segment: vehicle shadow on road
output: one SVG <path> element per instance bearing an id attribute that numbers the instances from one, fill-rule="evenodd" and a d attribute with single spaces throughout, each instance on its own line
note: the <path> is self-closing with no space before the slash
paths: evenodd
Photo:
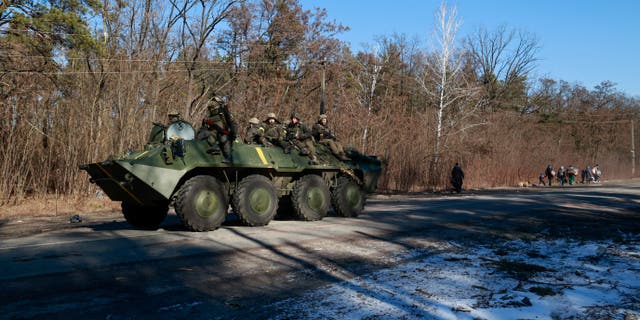
<path id="1" fill-rule="evenodd" d="M 371 199 L 364 213 L 358 218 L 329 217 L 317 222 L 277 221 L 263 228 L 240 227 L 232 223 L 226 224 L 219 230 L 206 233 L 187 233 L 175 215 L 170 215 L 161 227 L 171 239 L 161 242 L 156 231 L 147 231 L 128 237 L 117 231 L 134 229 L 122 220 L 88 225 L 95 233 L 71 229 L 56 233 L 55 244 L 46 248 L 39 242 L 24 248 L 7 248 L 0 257 L 9 270 L 19 272 L 31 267 L 37 273 L 5 280 L 0 296 L 4 304 L 0 309 L 5 316 L 63 318 L 71 314 L 79 318 L 119 318 L 152 317 L 210 319 L 211 309 L 224 318 L 269 318 L 274 312 L 287 310 L 286 302 L 263 310 L 262 306 L 281 301 L 324 284 L 334 283 L 375 299 L 382 299 L 379 293 L 349 281 L 353 277 L 367 274 L 398 262 L 387 259 L 396 252 L 424 251 L 425 244 L 453 242 L 461 245 L 491 243 L 497 239 L 574 238 L 584 240 L 621 239 L 626 234 L 640 234 L 639 202 L 636 192 L 622 193 L 600 187 L 587 190 L 546 189 L 534 192 L 518 193 L 503 192 L 475 194 L 466 193 L 445 197 L 407 197 Z M 100 240 L 112 234 L 116 242 Z M 386 302 L 401 306 L 400 299 Z M 402 294 L 402 288 L 387 289 Z M 26 303 L 21 297 L 30 297 Z"/>

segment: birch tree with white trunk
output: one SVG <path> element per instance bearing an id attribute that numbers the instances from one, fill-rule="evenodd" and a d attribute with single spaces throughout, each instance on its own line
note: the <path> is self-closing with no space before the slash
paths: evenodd
<path id="1" fill-rule="evenodd" d="M 456 59 L 456 49 L 455 47 L 456 35 L 462 22 L 457 18 L 457 10 L 455 6 L 450 8 L 443 2 L 436 13 L 436 26 L 431 40 L 432 50 L 432 55 L 427 60 L 425 64 L 426 68 L 418 77 L 417 81 L 422 89 L 429 95 L 433 96 L 437 102 L 436 109 L 436 139 L 433 151 L 431 166 L 432 171 L 437 169 L 442 148 L 445 112 L 449 107 L 457 102 L 468 94 L 468 91 L 455 80 L 460 76 L 463 66 L 463 61 L 460 59 Z"/>

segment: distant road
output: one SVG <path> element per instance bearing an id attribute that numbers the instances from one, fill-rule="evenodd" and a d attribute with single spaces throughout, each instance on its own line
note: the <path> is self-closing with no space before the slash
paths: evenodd
<path id="1" fill-rule="evenodd" d="M 317 222 L 273 221 L 267 227 L 253 228 L 230 224 L 212 232 L 198 233 L 185 231 L 174 216 L 170 216 L 159 231 L 135 231 L 117 214 L 103 215 L 85 214 L 82 223 L 69 224 L 67 218 L 27 219 L 22 223 L 6 222 L 0 226 L 0 300 L 0 318 L 40 318 L 44 319 L 97 318 L 106 319 L 151 318 L 195 319 L 265 317 L 277 310 L 263 310 L 262 306 L 317 286 L 392 265 L 394 255 L 414 249 L 428 247 L 430 243 L 454 240 L 460 243 L 484 243 L 496 238 L 533 239 L 540 237 L 567 237 L 587 239 L 605 239 L 640 231 L 640 181 L 633 181 L 590 186 L 472 191 L 447 195 L 378 195 L 368 200 L 365 213 L 356 219 L 329 217 Z"/>

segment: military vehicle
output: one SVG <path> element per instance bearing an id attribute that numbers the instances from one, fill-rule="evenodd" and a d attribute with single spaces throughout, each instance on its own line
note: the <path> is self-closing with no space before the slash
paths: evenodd
<path id="1" fill-rule="evenodd" d="M 294 151 L 286 155 L 282 148 L 244 144 L 236 140 L 233 145 L 231 162 L 227 161 L 205 141 L 198 140 L 191 124 L 181 121 L 167 127 L 157 124 L 152 128 L 150 137 L 143 150 L 128 153 L 121 157 L 111 157 L 106 161 L 81 165 L 80 169 L 87 171 L 91 182 L 97 184 L 113 201 L 121 201 L 122 212 L 127 222 L 139 229 L 157 229 L 166 217 L 170 206 L 174 208 L 177 215 L 185 226 L 194 231 L 208 231 L 216 229 L 225 221 L 229 212 L 229 203 L 241 222 L 249 226 L 263 226 L 268 224 L 278 212 L 290 211 L 301 220 L 319 220 L 326 216 L 331 205 L 338 216 L 355 217 L 364 209 L 366 193 L 374 191 L 381 171 L 381 161 L 374 156 L 367 156 L 353 150 L 348 151 L 349 161 L 338 160 L 328 149 L 317 144 L 318 164 L 310 164 L 309 157 Z"/>

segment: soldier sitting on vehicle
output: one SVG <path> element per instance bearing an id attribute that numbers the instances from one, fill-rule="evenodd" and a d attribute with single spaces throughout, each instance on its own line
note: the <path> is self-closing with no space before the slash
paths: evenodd
<path id="1" fill-rule="evenodd" d="M 336 136 L 332 134 L 328 126 L 328 119 L 326 114 L 321 114 L 318 119 L 317 123 L 313 125 L 312 130 L 312 135 L 318 143 L 328 146 L 333 154 L 341 160 L 346 161 L 350 160 L 346 155 L 342 144 L 338 142 Z"/>
<path id="2" fill-rule="evenodd" d="M 307 126 L 300 121 L 300 115 L 295 112 L 291 114 L 291 122 L 286 127 L 286 140 L 288 143 L 284 153 L 288 153 L 292 147 L 296 148 L 303 155 L 308 155 L 312 164 L 318 164 L 315 147 L 313 143 L 313 138 L 310 131 Z"/>
<path id="3" fill-rule="evenodd" d="M 235 119 L 230 113 L 225 105 L 221 97 L 214 97 L 212 101 L 207 106 L 209 114 L 202 120 L 202 127 L 198 133 L 198 139 L 207 141 L 211 147 L 208 152 L 213 153 L 217 153 L 221 151 L 224 158 L 224 162 L 231 162 L 232 143 L 235 140 L 238 129 L 238 125 Z"/>
<path id="4" fill-rule="evenodd" d="M 270 145 L 275 145 L 281 147 L 286 150 L 287 145 L 284 140 L 286 134 L 285 130 L 283 126 L 277 118 L 276 113 L 268 113 L 266 120 L 261 124 L 264 129 L 264 137 Z"/>
<path id="5" fill-rule="evenodd" d="M 244 142 L 248 144 L 259 144 L 269 147 L 273 145 L 265 138 L 265 128 L 261 124 L 259 119 L 254 117 L 249 120 L 249 126 L 246 131 L 246 136 L 245 134 Z"/>
<path id="6" fill-rule="evenodd" d="M 184 138 L 184 136 L 171 136 L 177 133 L 189 136 L 188 131 L 193 135 L 193 130 L 190 123 L 181 119 L 180 113 L 174 110 L 167 113 L 168 121 L 166 125 L 154 122 L 154 126 L 151 131 L 151 133 L 147 145 L 163 144 L 163 157 L 166 163 L 169 164 L 173 163 L 174 152 L 173 151 L 173 142 L 180 139 Z M 184 124 L 179 126 L 178 124 Z"/>
<path id="7" fill-rule="evenodd" d="M 155 122 L 152 124 L 154 125 L 151 131 L 147 144 L 152 144 L 163 143 L 165 139 L 166 132 L 166 128 L 171 124 L 180 121 L 180 113 L 176 111 L 171 111 L 167 113 L 168 121 L 167 126 L 161 123 Z"/>

